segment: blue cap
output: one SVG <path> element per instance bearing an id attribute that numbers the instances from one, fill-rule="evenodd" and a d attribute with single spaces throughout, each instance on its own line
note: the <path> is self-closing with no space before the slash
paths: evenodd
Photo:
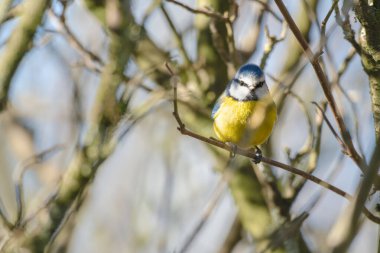
<path id="1" fill-rule="evenodd" d="M 245 75 L 251 75 L 253 79 L 254 78 L 259 78 L 263 76 L 263 72 L 260 67 L 254 64 L 246 64 L 239 68 L 238 73 L 237 71 L 236 76 Z"/>

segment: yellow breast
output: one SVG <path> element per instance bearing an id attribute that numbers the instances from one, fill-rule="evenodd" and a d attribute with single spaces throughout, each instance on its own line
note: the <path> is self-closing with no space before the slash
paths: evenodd
<path id="1" fill-rule="evenodd" d="M 230 97 L 224 97 L 221 102 L 220 108 L 219 108 L 214 117 L 214 131 L 219 139 L 224 142 L 231 142 L 244 148 L 248 148 L 259 145 L 265 142 L 271 133 L 277 117 L 276 107 L 273 101 L 270 97 L 264 98 L 259 101 L 237 101 Z"/>

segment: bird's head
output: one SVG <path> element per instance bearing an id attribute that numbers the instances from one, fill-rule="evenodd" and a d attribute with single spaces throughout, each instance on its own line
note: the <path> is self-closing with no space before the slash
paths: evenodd
<path id="1" fill-rule="evenodd" d="M 264 74 L 260 67 L 254 64 L 246 64 L 241 67 L 237 72 L 232 80 L 229 84 L 227 88 L 227 95 L 239 101 L 247 101 L 258 100 L 265 96 L 269 95 L 269 90 L 265 82 Z"/>

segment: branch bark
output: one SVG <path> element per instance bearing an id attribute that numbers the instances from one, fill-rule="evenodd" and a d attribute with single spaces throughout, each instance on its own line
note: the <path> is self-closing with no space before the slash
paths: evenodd
<path id="1" fill-rule="evenodd" d="M 357 17 L 362 26 L 359 43 L 362 51 L 361 56 L 362 65 L 369 78 L 370 92 L 371 92 L 372 108 L 375 126 L 375 133 L 378 139 L 380 136 L 380 7 L 379 1 L 374 1 L 374 5 L 370 6 L 367 1 L 360 1 L 354 8 Z"/>
<path id="2" fill-rule="evenodd" d="M 57 231 L 67 212 L 78 197 L 94 177 L 98 169 L 113 150 L 115 146 L 115 142 L 112 133 L 114 128 L 121 118 L 122 112 L 116 109 L 120 107 L 116 98 L 116 89 L 124 79 L 124 70 L 132 50 L 135 44 L 134 37 L 130 35 L 130 25 L 133 18 L 129 11 L 129 7 L 128 1 L 117 0 L 107 1 L 105 6 L 106 10 L 106 18 L 109 37 L 110 41 L 108 49 L 108 60 L 103 69 L 99 86 L 94 106 L 90 116 L 90 126 L 83 145 L 78 150 L 63 178 L 55 198 L 48 207 L 49 222 L 40 225 L 38 229 L 26 237 L 23 242 L 23 246 L 33 252 L 43 252 L 46 246 L 50 240 Z"/>
<path id="3" fill-rule="evenodd" d="M 326 75 L 322 69 L 318 59 L 313 53 L 310 48 L 308 43 L 303 36 L 287 9 L 282 0 L 275 0 L 278 7 L 283 15 L 294 35 L 298 41 L 308 58 L 314 69 L 333 114 L 338 126 L 342 139 L 344 140 L 345 148 L 344 152 L 352 158 L 353 160 L 362 171 L 362 172 L 366 172 L 367 166 L 364 160 L 356 150 L 352 141 L 351 135 L 347 129 L 340 111 L 339 110 L 336 103 L 330 88 L 329 82 Z"/>
<path id="4" fill-rule="evenodd" d="M 22 59 L 29 49 L 31 43 L 37 28 L 41 22 L 41 21 L 49 0 L 27 0 L 21 4 L 19 22 L 17 26 L 13 31 L 2 51 L 0 55 L 0 74 L 0 111 L 4 110 L 8 99 L 8 92 L 12 78 L 16 70 Z"/>

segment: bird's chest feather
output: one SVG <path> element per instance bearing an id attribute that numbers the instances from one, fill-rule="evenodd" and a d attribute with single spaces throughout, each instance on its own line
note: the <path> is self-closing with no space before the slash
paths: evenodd
<path id="1" fill-rule="evenodd" d="M 220 121 L 225 122 L 223 123 L 227 125 L 231 125 L 230 127 L 238 126 L 241 125 L 245 125 L 248 119 L 252 114 L 256 106 L 257 102 L 255 101 L 237 101 L 230 98 L 226 98 L 223 102 L 218 112 L 218 115 L 216 115 L 216 121 Z"/>
<path id="2" fill-rule="evenodd" d="M 214 130 L 220 140 L 231 142 L 245 146 L 249 146 L 252 144 L 259 144 L 267 139 L 267 134 L 263 132 L 265 128 L 265 131 L 271 132 L 276 116 L 275 108 L 275 106 L 272 107 L 273 101 L 237 101 L 226 96 L 214 118 Z"/>

